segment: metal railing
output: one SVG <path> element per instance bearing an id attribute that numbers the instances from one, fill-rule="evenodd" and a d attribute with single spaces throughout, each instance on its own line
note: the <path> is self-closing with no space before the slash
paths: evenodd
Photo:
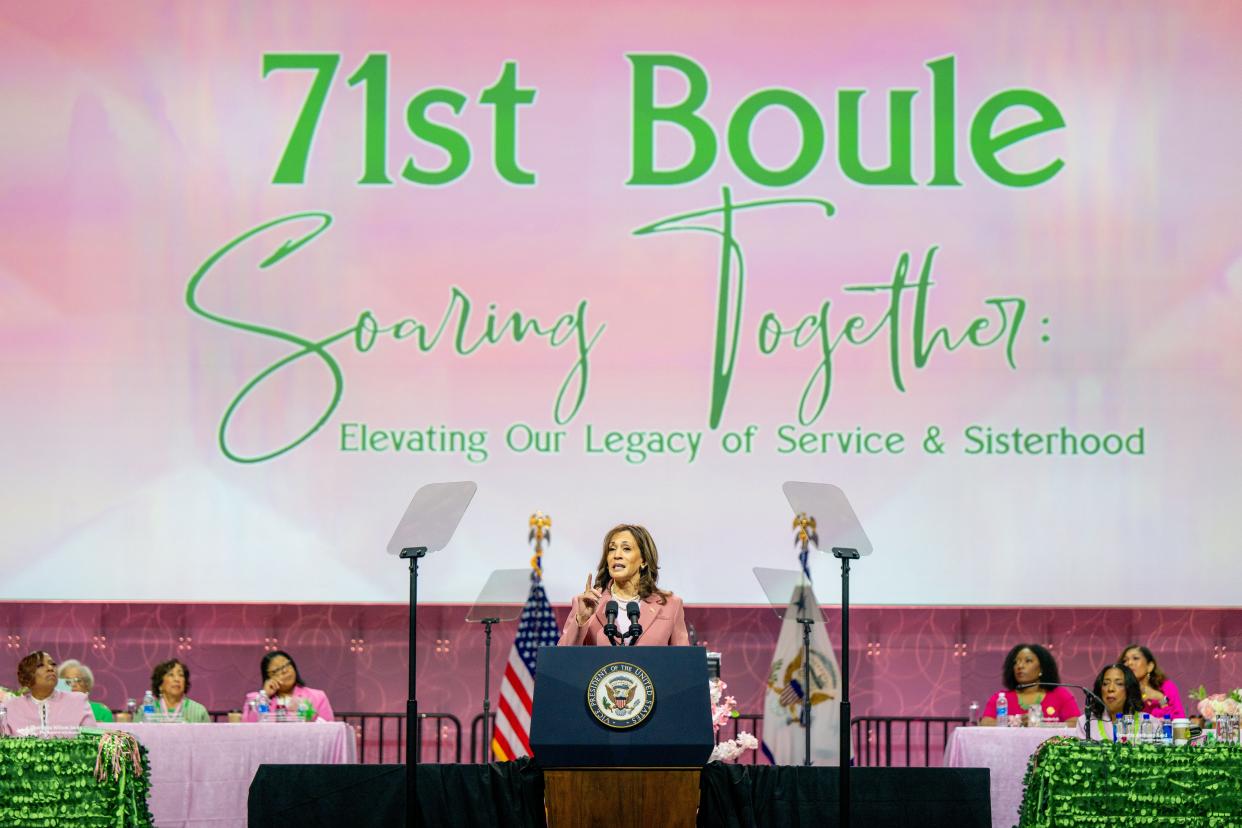
<path id="1" fill-rule="evenodd" d="M 853 718 L 851 736 L 853 743 L 855 765 L 862 766 L 939 766 L 951 729 L 968 723 L 967 717 L 945 717 L 868 716 Z M 725 723 L 717 734 L 717 741 L 736 738 L 739 732 L 746 731 L 763 742 L 763 715 L 756 713 L 740 713 Z M 473 763 L 482 761 L 482 714 L 478 713 L 471 723 L 469 761 Z M 767 764 L 760 748 L 747 751 L 731 762 L 738 764 Z"/>
<path id="2" fill-rule="evenodd" d="M 352 726 L 356 734 L 359 762 L 366 764 L 401 763 L 405 762 L 405 731 L 406 715 L 401 713 L 336 712 L 335 718 Z M 460 721 L 455 715 L 449 713 L 419 712 L 418 743 L 420 747 L 419 761 L 440 763 L 449 762 L 460 763 L 462 755 L 462 729 Z M 213 722 L 227 721 L 229 711 L 208 711 Z M 434 739 L 427 741 L 424 726 L 429 722 L 434 723 Z"/>
<path id="3" fill-rule="evenodd" d="M 476 763 L 481 761 L 484 754 L 483 719 L 483 714 L 479 713 L 472 719 L 470 733 L 470 763 Z M 495 728 L 496 713 L 489 713 L 491 728 Z"/>
<path id="4" fill-rule="evenodd" d="M 967 724 L 967 717 L 917 716 L 865 716 L 852 719 L 851 733 L 855 764 L 859 766 L 938 766 L 952 729 Z M 342 712 L 335 717 L 353 726 L 357 735 L 359 761 L 364 764 L 405 762 L 405 713 Z M 463 757 L 462 726 L 458 717 L 448 713 L 420 713 L 419 733 L 420 761 L 439 763 L 449 762 L 460 763 Z M 763 742 L 763 714 L 741 712 L 724 724 L 717 735 L 717 741 L 734 738 L 744 729 Z M 469 763 L 477 763 L 483 760 L 483 714 L 479 713 L 472 718 L 469 737 Z M 760 749 L 745 751 L 735 764 L 767 764 Z M 228 711 L 210 711 L 213 722 L 227 720 Z M 425 727 L 434 724 L 434 738 L 428 739 Z M 496 713 L 490 713 L 493 727 Z"/>
<path id="5" fill-rule="evenodd" d="M 967 717 L 939 717 L 868 716 L 852 718 L 852 735 L 855 765 L 894 767 L 894 749 L 899 760 L 896 766 L 940 766 L 951 729 L 968 723 Z M 920 749 L 922 753 L 921 763 L 917 761 Z"/>
<path id="6" fill-rule="evenodd" d="M 420 718 L 418 738 L 423 751 L 420 755 L 420 761 L 431 761 L 426 754 L 426 743 L 423 738 L 422 727 L 427 720 L 435 720 L 437 724 L 434 755 L 436 763 L 442 763 L 442 744 L 446 734 L 447 727 L 451 724 L 453 732 L 453 763 L 460 763 L 462 759 L 462 727 L 460 721 L 455 715 L 446 713 L 419 713 Z M 405 714 L 397 714 L 401 717 L 403 731 L 404 729 Z"/>

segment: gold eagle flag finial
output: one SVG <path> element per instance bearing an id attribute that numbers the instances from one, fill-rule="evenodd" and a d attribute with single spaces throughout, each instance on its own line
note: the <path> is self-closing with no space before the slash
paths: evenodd
<path id="1" fill-rule="evenodd" d="M 793 525 L 795 532 L 795 544 L 804 552 L 809 551 L 808 547 L 810 543 L 818 544 L 819 540 L 816 530 L 816 522 L 815 518 L 804 513 L 800 513 L 794 518 Z"/>
<path id="2" fill-rule="evenodd" d="M 542 557 L 544 545 L 551 542 L 550 529 L 552 525 L 551 518 L 540 511 L 536 511 L 529 517 L 529 527 L 528 542 L 534 544 L 534 554 L 531 560 L 531 565 L 535 577 L 542 578 Z"/>
<path id="3" fill-rule="evenodd" d="M 809 544 L 814 543 L 817 547 L 819 543 L 815 518 L 804 513 L 798 513 L 794 519 L 793 524 L 795 531 L 794 545 L 799 549 L 799 561 L 804 575 L 809 579 L 810 575 L 809 564 Z"/>

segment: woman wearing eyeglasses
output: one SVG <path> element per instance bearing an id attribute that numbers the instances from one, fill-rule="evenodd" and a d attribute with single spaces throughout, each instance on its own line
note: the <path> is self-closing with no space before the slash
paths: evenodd
<path id="1" fill-rule="evenodd" d="M 88 667 L 75 659 L 70 659 L 61 663 L 58 670 L 58 676 L 65 683 L 67 690 L 81 692 L 89 697 L 94 685 L 93 673 Z M 90 707 L 97 722 L 112 722 L 114 717 L 109 709 L 105 705 L 93 700 L 89 700 Z"/>
<path id="2" fill-rule="evenodd" d="M 298 712 L 304 699 L 310 706 L 310 720 L 334 721 L 334 715 L 328 697 L 324 691 L 305 686 L 295 663 L 289 654 L 279 649 L 266 654 L 261 661 L 262 689 L 247 694 L 243 712 L 243 721 L 254 722 L 258 720 L 257 712 L 250 702 L 262 692 L 266 694 L 274 708 L 282 704 L 292 712 Z"/>

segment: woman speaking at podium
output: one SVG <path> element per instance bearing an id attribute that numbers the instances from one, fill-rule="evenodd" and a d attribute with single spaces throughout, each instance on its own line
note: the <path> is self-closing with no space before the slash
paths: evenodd
<path id="1" fill-rule="evenodd" d="M 610 602 L 615 601 L 618 609 L 615 626 L 624 643 L 655 646 L 689 646 L 682 600 L 670 592 L 658 589 L 658 551 L 650 534 L 643 526 L 622 524 L 611 529 L 604 538 L 603 550 L 594 578 L 588 575 L 584 591 L 575 597 L 558 645 L 611 645 L 605 630 L 608 620 L 605 615 Z M 632 621 L 626 607 L 632 602 L 637 605 L 638 615 Z M 641 626 L 641 632 L 634 643 L 631 626 L 635 622 Z"/>

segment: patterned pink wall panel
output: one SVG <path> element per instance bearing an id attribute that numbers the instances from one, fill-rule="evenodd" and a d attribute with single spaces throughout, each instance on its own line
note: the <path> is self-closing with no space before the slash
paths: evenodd
<path id="1" fill-rule="evenodd" d="M 115 708 L 147 686 L 151 664 L 176 655 L 192 666 L 193 696 L 213 710 L 238 706 L 245 693 L 258 685 L 258 662 L 267 647 L 291 651 L 309 683 L 327 689 L 338 711 L 404 712 L 407 682 L 407 608 L 401 605 L 247 604 L 183 604 L 0 602 L 0 683 L 14 684 L 16 660 L 31 649 L 46 648 L 58 659 L 80 658 L 95 670 L 97 699 Z M 855 607 L 851 617 L 851 693 L 855 715 L 964 715 L 971 700 L 982 702 L 999 687 L 1003 655 L 1018 640 L 1051 644 L 1065 681 L 1089 683 L 1100 665 L 1113 659 L 1129 641 L 1146 642 L 1185 691 L 1204 683 L 1211 690 L 1242 686 L 1242 609 L 891 607 Z M 480 625 L 465 623 L 465 605 L 435 605 L 420 607 L 418 661 L 420 709 L 454 714 L 462 721 L 466 745 L 470 723 L 482 706 L 484 637 Z M 773 612 L 765 607 L 689 606 L 686 614 L 701 643 L 724 653 L 723 674 L 742 711 L 760 712 L 769 663 L 780 623 Z M 495 626 L 491 659 L 493 700 L 517 625 Z M 835 645 L 841 645 L 837 608 L 827 607 L 827 625 Z"/>

